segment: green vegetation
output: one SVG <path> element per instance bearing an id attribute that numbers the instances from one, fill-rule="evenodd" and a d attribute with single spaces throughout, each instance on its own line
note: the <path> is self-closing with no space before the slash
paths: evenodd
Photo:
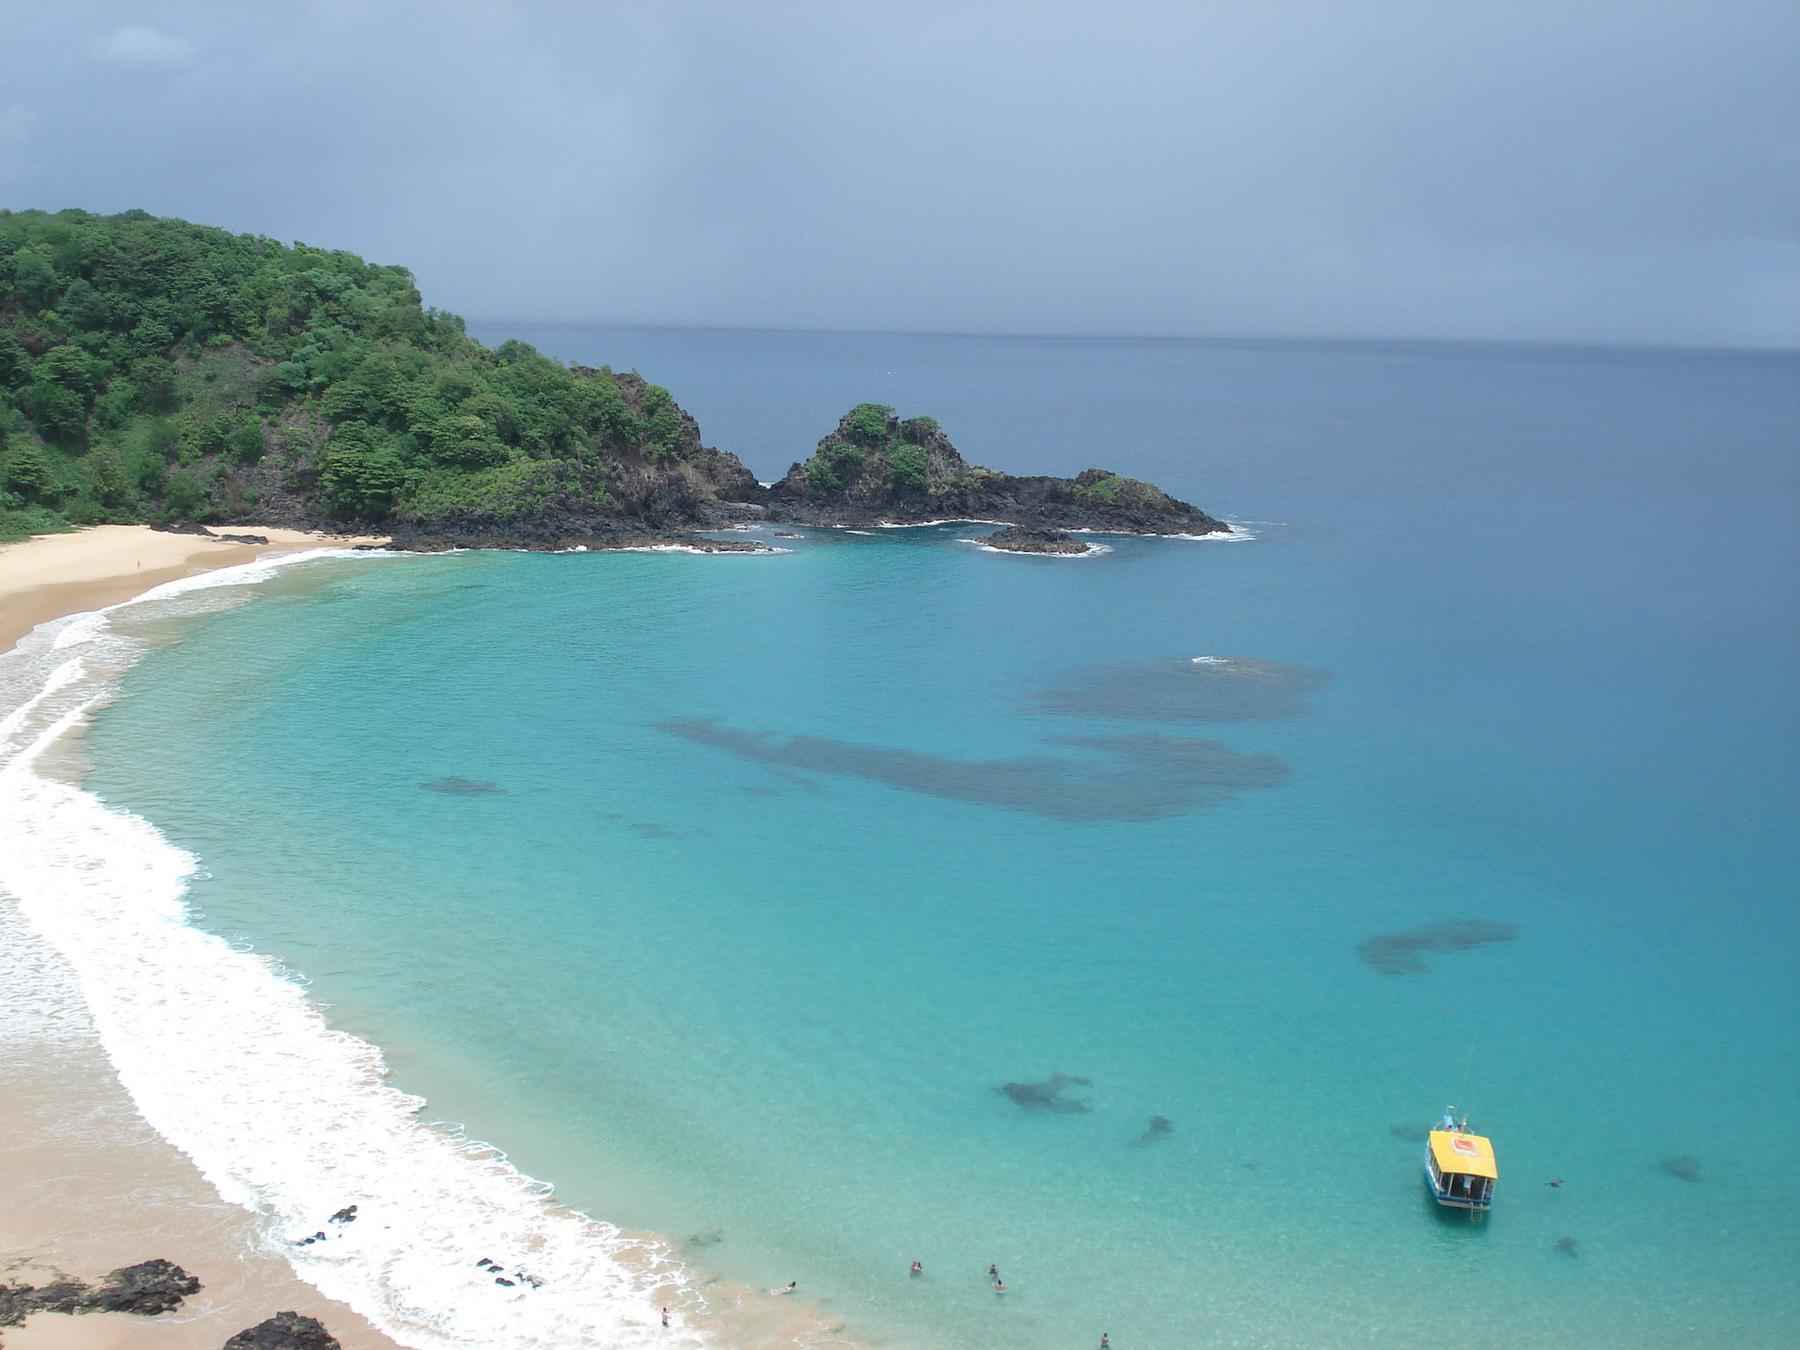
<path id="1" fill-rule="evenodd" d="M 410 272 L 350 255 L 129 212 L 118 215 L 0 211 L 0 536 L 95 521 L 218 520 L 278 497 L 294 515 L 422 522 L 449 511 L 475 510 L 503 517 L 530 512 L 553 498 L 593 507 L 608 501 L 607 481 L 622 461 L 661 465 L 696 454 L 699 444 L 667 390 L 605 370 L 572 370 L 515 341 L 490 351 L 467 336 L 461 318 L 423 306 Z"/>
<path id="2" fill-rule="evenodd" d="M 1074 481 L 1073 495 L 1077 500 L 1109 506 L 1157 510 L 1166 510 L 1176 505 L 1163 491 L 1151 484 L 1104 470 L 1090 469 L 1078 475 Z"/>
<path id="3" fill-rule="evenodd" d="M 891 406 L 862 402 L 845 415 L 833 435 L 825 439 L 805 465 L 807 484 L 814 492 L 839 492 L 862 481 L 867 491 L 927 492 L 931 489 L 929 452 L 919 441 L 938 434 L 937 421 L 927 417 L 898 421 Z"/>

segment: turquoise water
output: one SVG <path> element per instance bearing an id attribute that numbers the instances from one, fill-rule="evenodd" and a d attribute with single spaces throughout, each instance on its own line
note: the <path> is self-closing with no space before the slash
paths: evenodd
<path id="1" fill-rule="evenodd" d="M 699 1270 L 766 1286 L 793 1279 L 864 1339 L 949 1347 L 1257 1345 L 1789 1344 L 1799 1305 L 1795 940 L 1796 461 L 1800 360 L 1709 355 L 607 333 L 529 335 L 559 354 L 643 366 L 769 478 L 859 396 L 935 412 L 972 457 L 1011 468 L 1115 464 L 1249 523 L 1247 543 L 1122 540 L 1091 560 L 995 557 L 965 543 L 973 527 L 809 535 L 780 557 L 458 555 L 292 568 L 238 609 L 177 623 L 92 727 L 90 788 L 200 856 L 200 923 L 304 970 L 333 1024 L 385 1047 L 397 1082 L 596 1216 L 671 1236 Z M 1452 1101 L 1495 1137 L 1503 1174 L 1496 1211 L 1479 1225 L 1431 1209 L 1410 1138 Z M 1358 956 L 1364 940 L 1463 917 L 1516 925 L 1517 939 L 1426 956 L 1424 973 L 1383 974 Z M 1080 1074 L 1076 1111 L 1023 1109 L 998 1086 Z M 449 775 L 495 785 L 493 793 L 422 790 Z M 1697 1182 L 1660 1165 L 1697 1157 Z M 992 1260 L 1013 1292 L 985 1291 Z"/>

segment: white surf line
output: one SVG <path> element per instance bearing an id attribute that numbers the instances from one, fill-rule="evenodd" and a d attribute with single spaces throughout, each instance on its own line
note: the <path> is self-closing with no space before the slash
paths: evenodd
<path id="1" fill-rule="evenodd" d="M 72 969 L 101 1044 L 136 1106 L 153 1128 L 188 1156 L 222 1196 L 258 1215 L 266 1246 L 327 1295 L 348 1304 L 401 1344 L 423 1350 L 542 1350 L 576 1344 L 700 1346 L 705 1340 L 692 1330 L 661 1328 L 653 1300 L 655 1289 L 686 1286 L 686 1269 L 659 1243 L 628 1238 L 615 1227 L 552 1203 L 548 1184 L 521 1174 L 496 1147 L 420 1122 L 421 1100 L 391 1087 L 379 1048 L 331 1027 L 296 977 L 269 957 L 194 927 L 188 889 L 199 862 L 142 818 L 35 771 L 47 750 L 112 696 L 117 684 L 94 673 L 82 655 L 58 663 L 23 706 L 22 729 L 52 694 L 80 697 L 0 765 L 0 891 L 17 899 L 19 915 Z M 171 582 L 125 604 L 265 579 L 278 559 Z M 67 620 L 48 650 L 128 643 L 108 629 L 109 608 Z M 504 1262 L 511 1288 L 473 1263 L 484 1254 Z M 332 1226 L 324 1218 L 349 1202 L 359 1206 L 357 1223 Z M 323 1229 L 329 1240 L 300 1248 L 288 1239 Z"/>

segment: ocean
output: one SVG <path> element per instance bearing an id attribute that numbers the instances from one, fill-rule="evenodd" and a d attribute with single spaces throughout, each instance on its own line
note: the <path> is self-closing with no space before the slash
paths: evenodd
<path id="1" fill-rule="evenodd" d="M 858 400 L 936 416 L 970 459 L 1015 471 L 1071 472 L 1096 464 L 1149 479 L 1238 525 L 1230 540 L 1104 538 L 1107 552 L 1069 560 L 982 552 L 983 525 L 802 533 L 778 555 L 331 555 L 182 583 L 145 603 L 44 628 L 0 662 L 0 899 L 77 977 L 110 1057 L 145 1115 L 281 1245 L 356 1202 L 360 1222 L 290 1256 L 303 1275 L 417 1347 L 732 1344 L 724 1290 L 797 1285 L 831 1328 L 808 1343 L 930 1347 L 1319 1347 L 1791 1345 L 1800 1315 L 1800 1137 L 1797 700 L 1800 683 L 1800 356 L 1491 346 L 1052 340 L 474 325 L 665 382 L 715 443 L 775 479 Z M 1501 1174 L 1494 1211 L 1479 1222 L 1436 1210 L 1421 1184 L 1422 1133 L 1450 1103 L 1495 1139 Z M 656 1287 L 677 1289 L 678 1328 L 656 1326 Z M 497 1289 L 480 1256 L 540 1279 Z"/>

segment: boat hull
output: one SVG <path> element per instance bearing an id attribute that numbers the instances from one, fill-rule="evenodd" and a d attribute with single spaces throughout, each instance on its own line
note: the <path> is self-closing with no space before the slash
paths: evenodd
<path id="1" fill-rule="evenodd" d="M 1423 1178 L 1426 1188 L 1438 1205 L 1445 1208 L 1470 1211 L 1488 1211 L 1492 1204 L 1491 1199 L 1478 1199 L 1456 1194 L 1439 1185 L 1428 1157 L 1423 1167 Z"/>

